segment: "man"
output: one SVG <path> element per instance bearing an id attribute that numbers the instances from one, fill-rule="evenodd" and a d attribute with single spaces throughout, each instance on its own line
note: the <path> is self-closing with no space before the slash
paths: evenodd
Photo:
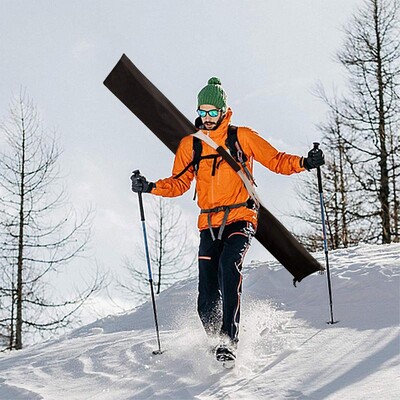
<path id="1" fill-rule="evenodd" d="M 143 192 L 166 197 L 173 197 L 181 195 L 189 189 L 192 181 L 196 179 L 197 202 L 201 210 L 198 220 L 198 227 L 200 231 L 200 243 L 198 257 L 199 276 L 198 287 L 198 313 L 207 334 L 211 336 L 218 335 L 220 342 L 215 351 L 217 360 L 234 362 L 239 333 L 240 307 L 242 287 L 242 269 L 244 258 L 257 227 L 257 205 L 251 198 L 239 175 L 233 169 L 215 150 L 202 141 L 199 150 L 195 150 L 195 139 L 191 134 L 181 140 L 175 158 L 171 177 L 153 182 L 148 182 L 145 177 L 135 175 L 131 176 L 133 192 Z M 236 153 L 237 159 L 248 177 L 252 182 L 253 159 L 274 172 L 287 175 L 318 167 L 324 164 L 324 157 L 321 150 L 311 150 L 305 158 L 280 152 L 250 128 L 242 127 L 235 129 L 234 146 L 228 144 L 233 133 L 230 124 L 232 111 L 227 105 L 227 97 L 219 79 L 213 76 L 199 93 L 196 125 L 219 146 L 228 147 L 231 153 Z M 194 162 L 196 152 L 202 151 Z"/>

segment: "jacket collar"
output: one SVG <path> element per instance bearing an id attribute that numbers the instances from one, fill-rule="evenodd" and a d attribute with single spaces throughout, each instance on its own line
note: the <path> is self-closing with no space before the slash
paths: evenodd
<path id="1" fill-rule="evenodd" d="M 211 138 L 215 140 L 216 139 L 225 137 L 227 134 L 228 127 L 230 123 L 231 119 L 233 113 L 231 108 L 228 108 L 223 119 L 217 129 L 213 130 L 207 130 L 203 129 L 201 130 Z"/>

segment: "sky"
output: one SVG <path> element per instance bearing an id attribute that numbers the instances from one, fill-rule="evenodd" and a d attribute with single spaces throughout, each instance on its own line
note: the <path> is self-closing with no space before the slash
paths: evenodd
<path id="1" fill-rule="evenodd" d="M 103 81 L 123 53 L 190 119 L 195 119 L 196 95 L 211 76 L 219 76 L 233 111 L 233 124 L 251 126 L 280 150 L 303 156 L 321 136 L 315 125 L 324 120 L 327 110 L 325 105 L 311 93 L 316 84 L 321 81 L 327 89 L 344 84 L 344 71 L 333 59 L 343 40 L 342 26 L 347 23 L 361 0 L 337 0 L 333 2 L 314 0 L 242 0 L 198 1 L 170 0 L 88 1 L 0 0 L 0 118 L 6 115 L 11 100 L 23 87 L 36 104 L 45 126 L 56 130 L 63 153 L 60 161 L 72 203 L 78 211 L 91 206 L 96 210 L 91 245 L 86 257 L 75 261 L 69 269 L 71 277 L 92 270 L 96 263 L 105 271 L 120 272 L 123 257 L 134 256 L 135 243 L 141 240 L 137 199 L 130 189 L 130 173 L 138 168 L 150 181 L 169 176 L 174 155 L 128 110 L 102 85 Z M 286 215 L 299 204 L 294 189 L 298 176 L 280 177 L 256 165 L 255 175 L 260 195 L 267 207 L 292 230 L 296 224 Z M 183 212 L 183 219 L 195 230 L 198 212 L 191 191 L 174 202 Z M 246 259 L 266 259 L 271 256 L 255 242 Z"/>

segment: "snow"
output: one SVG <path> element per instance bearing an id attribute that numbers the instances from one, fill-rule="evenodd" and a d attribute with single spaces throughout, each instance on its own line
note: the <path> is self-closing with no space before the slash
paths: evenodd
<path id="1" fill-rule="evenodd" d="M 291 276 L 275 262 L 253 262 L 245 268 L 241 330 L 236 367 L 232 370 L 224 370 L 207 350 L 214 344 L 204 334 L 196 313 L 196 279 L 182 281 L 162 293 L 157 300 L 163 355 L 152 355 L 157 346 L 151 303 L 144 304 L 130 312 L 110 316 L 76 330 L 60 338 L 0 356 L 0 399 L 72 399 L 98 400 L 125 399 L 283 399 L 400 399 L 399 304 L 400 244 L 386 245 L 366 245 L 330 253 L 335 324 L 326 324 L 330 319 L 326 275 L 314 275 L 305 279 L 295 289 L 291 283 Z M 324 264 L 324 254 L 316 254 L 317 258 Z"/>

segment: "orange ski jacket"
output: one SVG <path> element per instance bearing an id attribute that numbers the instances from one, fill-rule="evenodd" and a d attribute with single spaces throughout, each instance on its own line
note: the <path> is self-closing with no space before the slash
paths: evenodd
<path id="1" fill-rule="evenodd" d="M 201 159 L 197 173 L 192 166 L 183 174 L 176 178 L 193 160 L 193 135 L 188 135 L 182 139 L 176 153 L 172 171 L 172 176 L 155 182 L 155 186 L 152 190 L 151 194 L 167 197 L 176 197 L 181 195 L 189 189 L 194 178 L 196 179 L 197 204 L 203 210 L 218 207 L 244 203 L 249 199 L 249 194 L 238 174 L 220 156 L 216 160 L 210 159 Z M 239 127 L 237 134 L 238 140 L 247 158 L 246 167 L 253 174 L 253 160 L 257 161 L 267 168 L 276 173 L 287 175 L 304 171 L 304 167 L 300 165 L 301 157 L 280 152 L 253 130 L 247 127 Z M 202 131 L 219 145 L 227 149 L 225 142 L 227 138 L 229 125 L 233 111 L 229 108 L 223 120 L 216 130 Z M 257 228 L 257 211 L 245 206 L 230 210 L 226 223 L 228 224 L 238 221 L 249 221 Z M 211 227 L 220 227 L 223 221 L 224 211 L 210 214 Z M 209 228 L 208 215 L 201 212 L 198 219 L 198 228 L 201 230 Z M 202 157 L 218 153 L 202 141 Z M 213 165 L 215 161 L 215 166 L 213 175 Z"/>

